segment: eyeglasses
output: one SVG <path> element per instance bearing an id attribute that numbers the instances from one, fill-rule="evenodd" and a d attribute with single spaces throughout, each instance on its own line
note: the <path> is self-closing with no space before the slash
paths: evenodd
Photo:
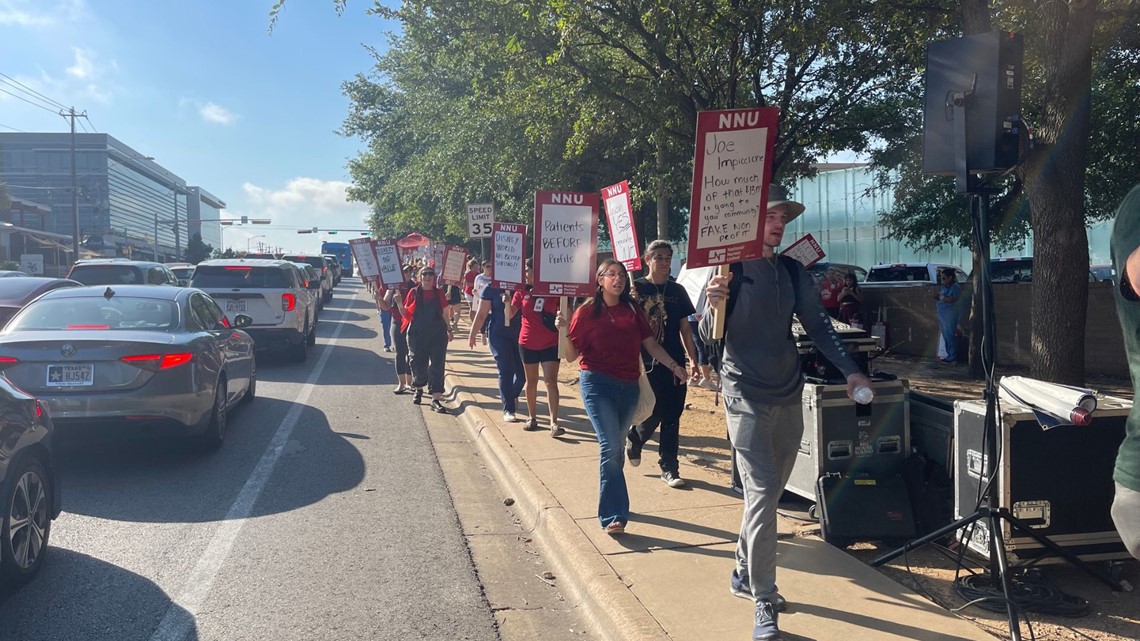
<path id="1" fill-rule="evenodd" d="M 425 272 L 421 274 L 424 277 L 434 277 L 436 274 L 433 272 Z"/>
<path id="2" fill-rule="evenodd" d="M 648 260 L 653 261 L 672 261 L 672 255 L 654 255 L 650 256 Z"/>
<path id="3" fill-rule="evenodd" d="M 615 272 L 606 272 L 601 275 L 600 278 L 609 279 L 620 278 L 624 275 L 620 272 Z"/>

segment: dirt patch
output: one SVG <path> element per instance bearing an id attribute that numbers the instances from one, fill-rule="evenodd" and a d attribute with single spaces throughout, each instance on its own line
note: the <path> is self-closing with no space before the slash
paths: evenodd
<path id="1" fill-rule="evenodd" d="M 1091 614 L 1076 619 L 1034 613 L 1029 616 L 1033 631 L 1022 622 L 1022 637 L 1026 639 L 1059 640 L 1132 641 L 1140 638 L 1140 592 L 1114 592 L 1067 564 L 1052 564 L 1035 567 L 1031 573 L 1063 593 L 1090 601 Z M 993 613 L 971 605 L 955 591 L 955 577 L 966 572 L 986 572 L 981 561 L 970 556 L 964 557 L 965 570 L 959 570 L 957 550 L 931 545 L 913 551 L 879 570 L 886 575 L 949 610 L 958 610 L 957 614 L 997 637 L 1010 638 L 1005 613 Z M 726 486 L 730 485 L 731 472 L 723 412 L 713 391 L 690 385 L 681 431 L 681 455 L 684 463 L 704 467 L 720 476 Z M 911 389 L 952 400 L 958 398 L 981 399 L 985 384 L 968 378 L 964 366 L 923 360 L 881 357 L 874 361 L 874 368 L 907 380 Z M 781 506 L 780 532 L 793 532 L 797 536 L 819 536 L 819 525 L 807 515 L 810 502 L 791 497 Z M 1128 380 L 1095 378 L 1088 384 L 1102 393 L 1131 398 L 1132 390 Z M 1109 571 L 1134 586 L 1140 584 L 1140 564 L 1131 561 L 1110 567 L 1103 563 L 1093 564 L 1098 570 Z M 861 542 L 847 549 L 851 555 L 866 563 L 893 548 Z M 577 369 L 564 367 L 561 376 L 563 383 L 577 386 Z M 1007 368 L 1001 374 L 1024 375 L 1028 373 Z"/>

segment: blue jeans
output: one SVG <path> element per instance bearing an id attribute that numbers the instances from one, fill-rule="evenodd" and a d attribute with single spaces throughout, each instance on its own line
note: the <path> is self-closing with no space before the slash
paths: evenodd
<path id="1" fill-rule="evenodd" d="M 938 314 L 940 325 L 941 333 L 945 346 L 947 355 L 945 360 L 952 361 L 956 361 L 958 357 L 956 350 L 957 346 L 956 335 L 956 331 L 959 319 L 959 315 L 956 309 L 951 308 L 949 309 L 939 309 Z"/>
<path id="2" fill-rule="evenodd" d="M 390 311 L 380 311 L 380 318 L 382 326 L 383 339 L 384 343 L 384 348 L 387 349 L 391 347 L 391 335 L 392 316 Z"/>
<path id="3" fill-rule="evenodd" d="M 512 336 L 508 333 L 492 333 L 489 342 L 491 351 L 497 366 L 499 389 L 505 411 L 515 413 L 517 409 L 517 400 L 525 385 L 525 374 L 517 342 L 517 334 Z"/>
<path id="4" fill-rule="evenodd" d="M 580 389 L 585 409 L 595 431 L 600 447 L 600 484 L 598 517 L 603 528 L 615 522 L 627 523 L 629 514 L 629 497 L 623 470 L 626 433 L 639 397 L 638 380 L 624 381 L 596 371 L 580 370 Z"/>

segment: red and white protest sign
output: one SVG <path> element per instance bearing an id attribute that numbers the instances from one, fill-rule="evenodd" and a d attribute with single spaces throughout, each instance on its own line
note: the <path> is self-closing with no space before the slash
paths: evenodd
<path id="1" fill-rule="evenodd" d="M 372 239 L 368 238 L 358 238 L 349 240 L 350 248 L 358 266 L 361 276 L 365 281 L 376 282 L 380 281 L 379 265 L 376 259 L 375 252 L 373 248 Z"/>
<path id="2" fill-rule="evenodd" d="M 805 235 L 787 248 L 781 253 L 789 256 L 802 263 L 805 267 L 809 267 L 823 259 L 826 255 L 819 244 L 810 233 Z"/>
<path id="3" fill-rule="evenodd" d="M 491 240 L 492 286 L 505 290 L 525 290 L 525 278 L 524 269 L 527 226 L 523 225 L 497 222 L 493 224 Z"/>
<path id="4" fill-rule="evenodd" d="M 446 284 L 461 287 L 464 285 L 463 278 L 467 260 L 467 251 L 464 247 L 452 245 L 446 245 L 442 261 L 437 264 L 437 269 L 441 276 L 442 281 Z"/>
<path id="5" fill-rule="evenodd" d="M 374 252 L 377 262 L 381 283 L 388 287 L 401 287 L 405 284 L 399 252 L 394 240 L 374 240 L 373 245 Z"/>
<path id="6" fill-rule="evenodd" d="M 598 234 L 599 197 L 597 193 L 557 192 L 540 191 L 535 194 L 535 221 L 533 263 L 534 269 L 533 294 L 543 296 L 590 296 L 596 289 L 596 265 Z"/>
<path id="7" fill-rule="evenodd" d="M 629 272 L 643 268 L 633 218 L 628 184 L 628 180 L 623 182 L 601 189 L 608 223 L 608 228 L 615 259 L 622 263 Z"/>
<path id="8" fill-rule="evenodd" d="M 690 267 L 718 265 L 760 257 L 763 252 L 764 228 L 766 205 L 779 113 L 778 107 L 698 112 L 689 235 L 689 247 L 686 265 Z"/>
<path id="9" fill-rule="evenodd" d="M 437 242 L 432 244 L 432 260 L 438 274 L 442 267 L 448 246 L 444 243 Z"/>

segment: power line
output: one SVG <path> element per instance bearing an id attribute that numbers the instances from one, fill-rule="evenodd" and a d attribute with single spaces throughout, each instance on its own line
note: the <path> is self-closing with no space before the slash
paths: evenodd
<path id="1" fill-rule="evenodd" d="M 20 95 L 11 92 L 0 86 L 0 91 L 34 106 L 45 110 L 52 113 L 57 113 L 55 109 L 46 106 L 32 101 Z"/>
<path id="2" fill-rule="evenodd" d="M 10 85 L 14 84 L 20 88 L 25 92 L 36 96 L 42 99 L 48 103 L 62 109 L 66 109 L 66 107 L 60 103 L 40 93 L 9 76 L 0 72 L 0 77 L 7 79 Z"/>
<path id="3" fill-rule="evenodd" d="M 22 133 L 26 133 L 25 131 L 9 126 L 1 124 L 0 123 L 0 127 L 14 131 Z"/>
<path id="4" fill-rule="evenodd" d="M 93 132 L 98 132 L 98 130 L 91 121 L 89 117 L 86 115 L 82 116 L 88 123 L 91 127 Z"/>

